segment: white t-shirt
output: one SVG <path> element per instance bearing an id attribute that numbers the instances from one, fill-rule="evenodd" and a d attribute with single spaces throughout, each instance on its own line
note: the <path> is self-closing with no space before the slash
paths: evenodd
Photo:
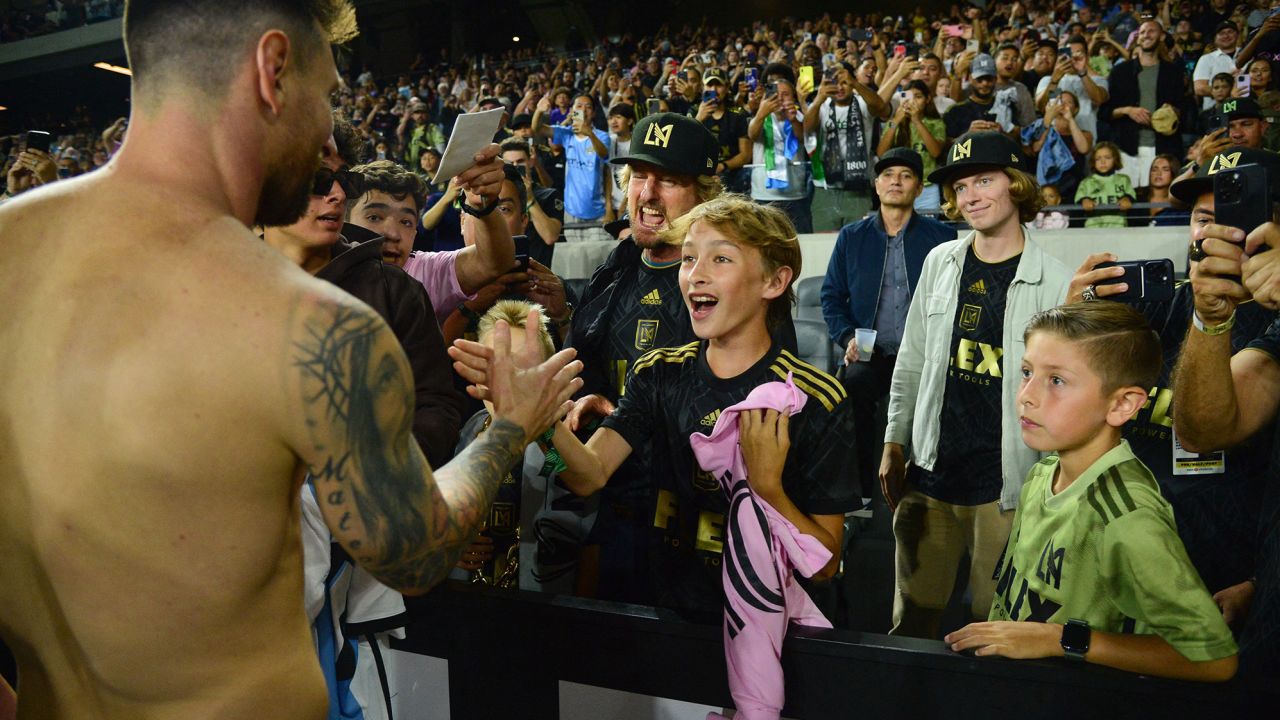
<path id="1" fill-rule="evenodd" d="M 1070 74 L 1063 77 L 1058 84 L 1058 89 L 1066 92 L 1070 92 L 1077 98 L 1079 105 L 1079 111 L 1076 117 L 1077 123 L 1081 129 L 1090 133 L 1097 139 L 1097 120 L 1096 109 L 1091 99 L 1085 90 L 1083 80 L 1075 74 Z M 1046 91 L 1052 78 L 1051 74 L 1040 78 L 1035 94 L 1037 98 Z M 1109 90 L 1109 82 L 1106 78 L 1090 73 L 1090 79 L 1098 86 L 1104 90 Z"/>
<path id="2" fill-rule="evenodd" d="M 1213 51 L 1201 57 L 1195 67 L 1193 74 L 1193 81 L 1201 81 L 1210 82 L 1216 74 L 1225 72 L 1235 75 L 1236 69 L 1233 55 L 1226 53 L 1219 49 Z M 1201 109 L 1208 109 L 1214 106 L 1214 102 L 1211 97 L 1207 96 L 1202 99 Z"/>

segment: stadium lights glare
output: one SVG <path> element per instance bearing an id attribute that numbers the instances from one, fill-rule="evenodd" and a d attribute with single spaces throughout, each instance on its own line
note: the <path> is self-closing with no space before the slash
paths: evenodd
<path id="1" fill-rule="evenodd" d="M 0 111 L 6 111 L 8 108 L 5 106 L 0 106 Z"/>
<path id="2" fill-rule="evenodd" d="M 512 39 L 513 42 L 518 42 L 520 41 L 520 37 L 518 36 L 513 36 Z"/>
<path id="3" fill-rule="evenodd" d="M 97 62 L 92 66 L 96 68 L 113 72 L 128 76 L 131 76 L 131 70 L 128 68 L 115 65 L 105 62 Z"/>

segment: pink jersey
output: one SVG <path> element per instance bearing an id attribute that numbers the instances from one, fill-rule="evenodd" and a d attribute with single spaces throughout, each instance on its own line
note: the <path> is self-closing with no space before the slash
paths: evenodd
<path id="1" fill-rule="evenodd" d="M 833 554 L 816 538 L 802 533 L 787 519 L 751 491 L 739 445 L 738 412 L 753 409 L 772 409 L 798 413 L 808 399 L 788 377 L 786 382 L 769 382 L 754 389 L 745 400 L 721 412 L 709 437 L 696 432 L 689 438 L 700 467 L 718 477 L 731 503 L 727 519 L 722 581 L 726 598 L 724 636 L 729 685 L 739 720 L 778 720 L 784 702 L 784 679 L 779 657 L 789 623 L 826 628 L 832 627 L 793 577 L 793 570 L 808 578 L 825 566 Z M 712 712 L 708 720 L 721 716 Z"/>

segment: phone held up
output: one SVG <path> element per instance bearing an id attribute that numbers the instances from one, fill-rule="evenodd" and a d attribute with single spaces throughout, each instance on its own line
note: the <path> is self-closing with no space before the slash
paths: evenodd
<path id="1" fill-rule="evenodd" d="M 1214 214 L 1216 224 L 1237 228 L 1248 234 L 1261 225 L 1270 221 L 1274 212 L 1273 196 L 1265 167 L 1252 163 L 1221 170 L 1213 176 Z M 1203 259 L 1202 240 L 1197 240 L 1193 259 Z M 1239 276 L 1229 276 L 1228 279 L 1240 282 Z"/>
<path id="2" fill-rule="evenodd" d="M 1105 299 L 1117 301 L 1166 302 L 1172 300 L 1174 288 L 1174 270 L 1172 260 L 1160 259 L 1100 263 L 1096 269 L 1118 266 L 1124 268 L 1124 276 L 1101 281 L 1097 285 L 1108 285 L 1124 283 L 1128 286 L 1124 292 L 1109 296 Z"/>
<path id="3" fill-rule="evenodd" d="M 31 150 L 38 150 L 47 154 L 51 146 L 51 133 L 44 131 L 32 130 L 27 132 L 26 137 L 26 149 Z"/>

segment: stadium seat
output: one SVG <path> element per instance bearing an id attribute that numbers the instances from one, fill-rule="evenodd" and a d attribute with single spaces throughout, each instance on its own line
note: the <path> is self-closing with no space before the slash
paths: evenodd
<path id="1" fill-rule="evenodd" d="M 821 305 L 821 289 L 825 277 L 815 276 L 802 279 L 796 284 L 796 291 L 797 299 L 795 317 L 802 319 L 824 321 Z"/>
<path id="2" fill-rule="evenodd" d="M 826 324 L 822 321 L 801 318 L 794 321 L 798 347 L 798 354 L 801 359 L 827 372 L 834 372 L 836 356 L 833 345 L 828 337 Z"/>

